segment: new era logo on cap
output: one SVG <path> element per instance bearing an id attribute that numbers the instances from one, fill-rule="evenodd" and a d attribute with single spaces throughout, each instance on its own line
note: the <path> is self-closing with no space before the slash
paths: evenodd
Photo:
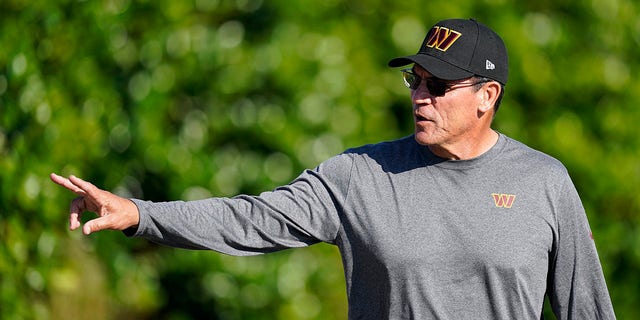
<path id="1" fill-rule="evenodd" d="M 494 65 L 491 61 L 487 60 L 486 61 L 486 70 L 494 70 L 495 68 L 495 63 Z"/>

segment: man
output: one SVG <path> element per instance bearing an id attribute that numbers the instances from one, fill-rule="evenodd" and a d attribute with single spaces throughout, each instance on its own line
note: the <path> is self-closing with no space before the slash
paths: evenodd
<path id="1" fill-rule="evenodd" d="M 611 319 L 615 317 L 595 247 L 583 207 L 564 166 L 556 160 L 491 129 L 491 123 L 500 103 L 508 73 L 507 52 L 501 37 L 475 20 L 452 19 L 438 22 L 429 32 L 417 54 L 390 60 L 389 66 L 398 67 L 412 64 L 412 68 L 403 70 L 404 82 L 410 88 L 416 134 L 397 140 L 348 150 L 303 173 L 290 184 L 256 196 L 243 195 L 232 198 L 214 198 L 196 201 L 156 203 L 119 197 L 72 176 L 68 179 L 52 174 L 52 180 L 79 195 L 71 204 L 70 216 L 71 230 L 80 227 L 79 216 L 84 210 L 96 212 L 100 217 L 86 223 L 83 228 L 85 234 L 106 229 L 124 230 L 127 235 L 141 237 L 170 246 L 195 249 L 209 249 L 233 255 L 250 255 L 325 242 L 337 245 L 342 257 L 348 293 L 349 319 L 540 319 L 546 294 L 558 319 Z"/>

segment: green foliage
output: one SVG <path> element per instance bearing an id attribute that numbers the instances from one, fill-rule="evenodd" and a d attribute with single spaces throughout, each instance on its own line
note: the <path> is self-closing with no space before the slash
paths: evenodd
<path id="1" fill-rule="evenodd" d="M 85 237 L 65 230 L 67 203 L 74 196 L 49 182 L 47 173 L 75 174 L 117 194 L 153 200 L 194 199 L 243 193 L 256 194 L 287 182 L 303 170 L 349 147 L 411 134 L 408 95 L 397 72 L 386 67 L 389 58 L 415 52 L 431 23 L 448 17 L 476 17 L 502 35 L 509 49 L 511 69 L 506 95 L 494 126 L 501 131 L 562 160 L 567 166 L 584 200 L 618 316 L 638 314 L 640 235 L 638 231 L 640 204 L 640 143 L 636 127 L 640 119 L 640 85 L 636 78 L 640 40 L 639 5 L 629 0 L 559 1 L 352 1 L 170 0 L 36 1 L 5 0 L 0 3 L 0 241 L 0 317 L 4 319 L 94 319 L 145 318 L 188 319 L 204 314 L 221 319 L 345 319 L 347 298 L 338 250 L 325 244 L 263 256 L 239 258 L 209 252 L 168 249 L 112 231 Z"/>

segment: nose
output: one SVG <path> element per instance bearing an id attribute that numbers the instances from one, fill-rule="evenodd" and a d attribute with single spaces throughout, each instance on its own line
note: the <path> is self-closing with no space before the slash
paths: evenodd
<path id="1" fill-rule="evenodd" d="M 429 91 L 424 83 L 420 83 L 420 85 L 415 90 L 411 90 L 411 97 L 414 104 L 415 105 L 429 104 L 433 102 L 434 97 Z"/>

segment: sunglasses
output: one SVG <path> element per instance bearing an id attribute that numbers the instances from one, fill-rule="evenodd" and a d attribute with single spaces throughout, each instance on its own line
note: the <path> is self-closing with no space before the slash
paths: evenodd
<path id="1" fill-rule="evenodd" d="M 431 77 L 423 78 L 414 72 L 410 69 L 404 69 L 400 71 L 402 72 L 405 85 L 409 88 L 415 90 L 417 90 L 423 79 L 430 94 L 434 96 L 439 97 L 444 96 L 446 92 L 452 90 L 464 87 L 473 86 L 481 83 L 485 83 L 491 81 L 490 79 L 482 79 L 476 82 L 472 83 L 466 83 L 459 86 L 453 87 L 456 83 L 451 83 L 439 78 L 435 77 Z"/>

